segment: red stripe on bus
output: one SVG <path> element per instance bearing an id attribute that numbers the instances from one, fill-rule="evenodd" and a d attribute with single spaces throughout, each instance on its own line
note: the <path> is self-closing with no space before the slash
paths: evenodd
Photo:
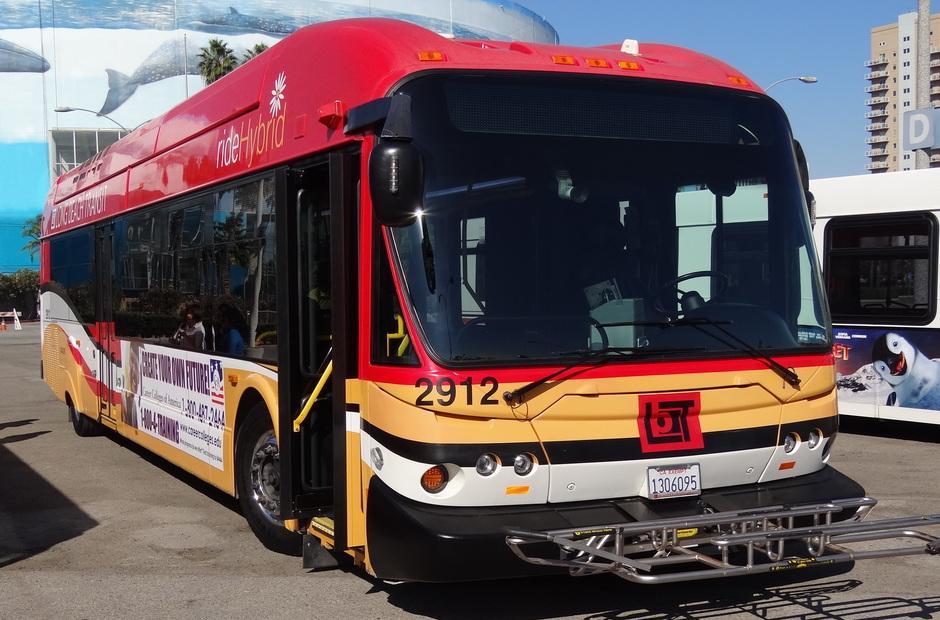
<path id="1" fill-rule="evenodd" d="M 110 391 L 98 380 L 92 378 L 91 369 L 86 363 L 79 349 L 69 342 L 69 349 L 73 358 L 81 367 L 82 373 L 93 393 L 100 398 L 102 397 L 102 392 L 104 392 L 106 400 L 108 400 L 109 404 L 115 405 L 120 403 L 122 398 L 120 393 L 112 390 Z"/>
<path id="2" fill-rule="evenodd" d="M 595 368 L 585 365 L 572 368 L 570 373 L 563 374 L 558 378 L 571 378 L 574 374 L 580 379 L 591 379 L 667 375 L 691 375 L 703 373 L 751 371 L 770 369 L 766 362 L 756 358 L 742 357 L 738 358 L 652 362 L 610 362 Z M 371 365 L 364 369 L 361 379 L 393 384 L 413 384 L 417 377 L 424 376 L 461 378 L 469 376 L 494 376 L 501 382 L 529 382 L 540 378 L 563 367 L 558 365 L 520 368 L 501 368 L 483 367 L 456 369 L 448 369 L 430 365 L 419 367 L 391 367 Z M 792 369 L 833 366 L 834 362 L 831 353 L 815 354 L 781 356 L 772 358 L 784 366 Z"/>

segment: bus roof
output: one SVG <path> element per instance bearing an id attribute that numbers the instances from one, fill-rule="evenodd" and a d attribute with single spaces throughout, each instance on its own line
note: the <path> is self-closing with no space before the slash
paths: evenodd
<path id="1" fill-rule="evenodd" d="M 367 18 L 334 21 L 305 27 L 164 114 L 149 121 L 52 183 L 43 218 L 43 236 L 54 234 L 265 168 L 355 139 L 342 134 L 342 117 L 351 108 L 384 96 L 405 76 L 419 72 L 461 69 L 568 73 L 668 80 L 762 93 L 758 86 L 730 66 L 711 57 L 671 45 L 639 43 L 639 54 L 622 52 L 620 44 L 586 48 L 529 43 L 449 39 L 414 24 L 389 19 Z"/>
<path id="2" fill-rule="evenodd" d="M 940 210 L 940 169 L 917 170 L 839 177 L 811 180 L 810 187 L 816 201 L 816 212 L 817 218 L 924 210 Z"/>

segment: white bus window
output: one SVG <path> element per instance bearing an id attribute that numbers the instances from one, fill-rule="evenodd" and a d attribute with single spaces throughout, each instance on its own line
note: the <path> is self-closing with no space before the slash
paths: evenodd
<path id="1" fill-rule="evenodd" d="M 889 218 L 837 218 L 828 223 L 826 239 L 828 262 L 826 270 L 833 320 L 848 322 L 926 324 L 934 317 L 933 271 L 937 260 L 930 260 L 936 244 L 936 222 L 927 214 L 903 214 Z"/>

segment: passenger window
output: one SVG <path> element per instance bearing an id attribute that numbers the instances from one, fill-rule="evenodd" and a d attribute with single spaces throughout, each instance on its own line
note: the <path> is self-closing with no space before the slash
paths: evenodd
<path id="1" fill-rule="evenodd" d="M 889 218 L 835 218 L 826 227 L 826 246 L 828 261 L 826 272 L 833 320 L 846 322 L 927 324 L 935 316 L 934 289 L 936 258 L 936 221 L 928 214 L 900 214 Z"/>
<path id="2" fill-rule="evenodd" d="M 226 354 L 266 359 L 277 361 L 276 262 L 274 195 L 274 181 L 269 177 L 234 187 L 219 194 L 213 218 L 212 274 L 210 278 L 215 284 L 211 302 L 211 323 L 213 334 L 214 350 Z"/>
<path id="3" fill-rule="evenodd" d="M 90 227 L 52 238 L 50 245 L 51 274 L 52 284 L 62 288 L 58 291 L 70 304 L 79 321 L 92 324 L 95 320 L 95 298 L 93 261 L 94 253 L 94 230 Z M 65 310 L 57 304 L 51 304 L 54 311 Z M 55 316 L 54 318 L 65 320 L 66 316 Z"/>
<path id="4" fill-rule="evenodd" d="M 168 345 L 276 361 L 277 355 L 274 183 L 272 178 L 263 178 L 180 204 L 172 204 L 129 215 L 117 220 L 114 233 L 115 277 L 114 321 L 117 336 L 151 340 Z"/>

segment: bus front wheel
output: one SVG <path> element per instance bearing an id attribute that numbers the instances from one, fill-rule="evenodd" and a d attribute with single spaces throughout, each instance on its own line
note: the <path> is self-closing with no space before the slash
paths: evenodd
<path id="1" fill-rule="evenodd" d="M 76 434 L 81 437 L 87 437 L 96 435 L 98 431 L 98 425 L 92 420 L 78 411 L 70 399 L 67 402 L 69 419 Z"/>
<path id="2" fill-rule="evenodd" d="M 236 488 L 242 512 L 255 535 L 268 549 L 285 554 L 299 556 L 302 550 L 302 537 L 298 534 L 285 529 L 280 516 L 280 471 L 278 443 L 265 405 L 259 403 L 248 412 L 248 417 L 239 430 L 236 446 Z"/>

